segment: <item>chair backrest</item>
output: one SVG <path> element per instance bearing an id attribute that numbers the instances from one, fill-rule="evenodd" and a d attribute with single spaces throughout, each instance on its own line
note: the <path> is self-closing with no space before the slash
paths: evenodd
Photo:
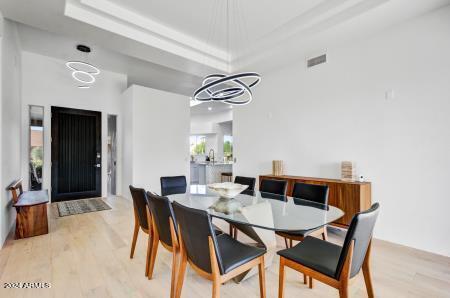
<path id="1" fill-rule="evenodd" d="M 131 194 L 133 200 L 134 208 L 136 208 L 136 212 L 138 217 L 138 220 L 140 225 L 142 229 L 148 230 L 147 211 L 146 213 L 147 202 L 146 193 L 144 189 L 140 188 L 136 188 L 131 185 L 129 187 Z"/>
<path id="2" fill-rule="evenodd" d="M 260 191 L 263 192 L 280 195 L 284 196 L 286 195 L 287 181 L 283 180 L 262 179 L 261 182 L 260 187 Z"/>
<path id="3" fill-rule="evenodd" d="M 248 188 L 242 192 L 242 194 L 253 195 L 254 195 L 254 190 L 256 182 L 256 179 L 252 177 L 236 176 L 234 180 L 234 183 L 236 183 L 244 185 L 248 185 Z"/>
<path id="4" fill-rule="evenodd" d="M 261 190 L 260 195 L 261 197 L 265 199 L 269 199 L 282 201 L 287 202 L 288 197 L 286 195 L 282 195 L 266 192 L 262 192 Z"/>
<path id="5" fill-rule="evenodd" d="M 187 185 L 186 178 L 185 176 L 169 176 L 165 177 L 161 177 L 160 179 L 161 187 L 161 195 L 164 196 L 175 194 L 181 194 L 186 192 Z"/>
<path id="6" fill-rule="evenodd" d="M 326 205 L 328 205 L 328 199 L 329 187 L 325 185 L 319 185 L 302 183 L 297 182 L 294 185 L 292 197 L 310 201 Z"/>
<path id="7" fill-rule="evenodd" d="M 222 275 L 224 271 L 219 251 L 217 246 L 217 242 L 211 221 L 210 215 L 206 211 L 194 209 L 184 206 L 174 201 L 173 208 L 179 225 L 181 237 L 188 257 L 197 267 L 209 273 L 212 273 L 208 237 L 212 237 L 213 242 L 215 246 L 217 260 Z"/>
<path id="8" fill-rule="evenodd" d="M 379 211 L 379 203 L 374 203 L 371 208 L 363 212 L 358 213 L 353 217 L 346 236 L 339 260 L 337 270 L 337 279 L 340 276 L 345 260 L 347 253 L 352 241 L 354 240 L 354 244 L 350 274 L 350 277 L 354 277 L 359 272 L 364 261 L 367 250 L 372 237 L 373 231 Z"/>
<path id="9" fill-rule="evenodd" d="M 151 192 L 147 192 L 148 203 L 159 235 L 160 240 L 169 246 L 172 246 L 172 240 L 170 228 L 170 220 L 173 220 L 174 227 L 177 229 L 176 220 L 175 216 L 173 212 L 172 205 L 170 201 L 167 197 L 157 195 Z"/>

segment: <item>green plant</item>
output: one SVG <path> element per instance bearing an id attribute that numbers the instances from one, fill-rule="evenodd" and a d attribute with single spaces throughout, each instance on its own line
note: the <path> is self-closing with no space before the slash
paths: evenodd
<path id="1" fill-rule="evenodd" d="M 39 147 L 32 147 L 30 152 L 31 162 L 35 168 L 42 168 L 43 164 L 43 149 L 40 145 Z"/>
<path id="2" fill-rule="evenodd" d="M 201 142 L 201 143 L 196 144 L 193 150 L 193 153 L 196 154 L 204 154 L 206 150 L 206 144 L 205 142 Z"/>
<path id="3" fill-rule="evenodd" d="M 233 148 L 233 146 L 231 142 L 229 141 L 225 141 L 223 146 L 224 156 L 229 157 L 227 156 L 232 156 Z"/>

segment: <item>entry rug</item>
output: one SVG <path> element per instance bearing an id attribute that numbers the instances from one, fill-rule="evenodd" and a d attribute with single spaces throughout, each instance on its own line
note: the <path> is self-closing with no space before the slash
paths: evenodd
<path id="1" fill-rule="evenodd" d="M 83 199 L 70 201 L 58 202 L 57 205 L 60 217 L 78 214 L 107 210 L 112 208 L 101 199 L 103 198 L 92 198 L 90 199 Z"/>

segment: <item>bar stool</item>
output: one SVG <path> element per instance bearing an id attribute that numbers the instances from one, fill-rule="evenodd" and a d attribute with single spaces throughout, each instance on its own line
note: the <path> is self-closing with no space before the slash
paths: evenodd
<path id="1" fill-rule="evenodd" d="M 222 172 L 221 175 L 221 182 L 232 182 L 232 173 L 230 172 Z"/>

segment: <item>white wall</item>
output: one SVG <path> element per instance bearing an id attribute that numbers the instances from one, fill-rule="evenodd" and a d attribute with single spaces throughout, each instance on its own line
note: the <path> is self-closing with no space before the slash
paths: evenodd
<path id="1" fill-rule="evenodd" d="M 10 193 L 4 189 L 13 181 L 21 177 L 21 157 L 19 153 L 21 148 L 20 129 L 20 123 L 21 115 L 20 111 L 21 99 L 21 66 L 20 45 L 16 25 L 9 21 L 1 18 L 0 22 L 2 23 L 1 40 L 1 102 L 0 107 L 1 139 L 1 174 L 0 178 L 1 184 L 0 197 L 0 247 L 2 246 L 14 222 L 15 216 L 15 211 L 13 208 Z"/>
<path id="2" fill-rule="evenodd" d="M 450 216 L 450 194 L 447 186 L 450 179 L 450 6 L 409 21 L 363 40 L 328 50 L 328 63 L 308 70 L 301 58 L 287 67 L 265 75 L 256 89 L 252 105 L 234 108 L 234 151 L 238 161 L 234 168 L 236 174 L 254 176 L 271 172 L 271 160 L 276 159 L 285 160 L 287 174 L 339 178 L 339 161 L 352 160 L 358 164 L 360 173 L 368 177 L 373 184 L 373 201 L 381 203 L 381 214 L 376 226 L 375 237 L 433 252 L 450 256 Z M 385 91 L 393 90 L 396 96 L 392 99 L 385 100 Z"/>
<path id="3" fill-rule="evenodd" d="M 22 144 L 22 175 L 27 186 L 28 182 L 28 125 L 29 121 L 28 106 L 33 105 L 44 106 L 44 154 L 43 187 L 49 190 L 51 185 L 51 106 L 55 106 L 91 110 L 102 111 L 102 196 L 107 196 L 107 114 L 118 115 L 118 123 L 121 119 L 121 102 L 122 94 L 127 85 L 126 75 L 102 70 L 94 85 L 88 89 L 79 89 L 70 72 L 66 67 L 64 61 L 28 52 L 22 52 L 22 68 L 23 72 L 22 93 Z M 117 193 L 121 195 L 121 172 L 122 164 L 118 162 L 117 175 Z M 118 124 L 117 144 L 121 144 L 122 140 L 121 126 Z M 121 161 L 121 151 L 118 147 L 118 161 Z"/>
<path id="4" fill-rule="evenodd" d="M 202 114 L 192 114 L 190 121 L 190 132 L 193 136 L 195 134 L 199 135 L 213 133 L 217 133 L 215 124 L 222 122 L 228 121 L 232 121 L 233 115 L 232 109 L 228 111 L 218 112 L 214 113 Z"/>
<path id="5" fill-rule="evenodd" d="M 123 143 L 124 163 L 124 176 L 123 184 L 124 194 L 130 198 L 128 186 L 142 187 L 149 191 L 160 193 L 160 176 L 186 175 L 189 182 L 189 125 L 190 115 L 189 100 L 184 96 L 144 87 L 133 85 L 124 92 L 123 99 L 124 121 L 123 126 L 126 139 Z"/>

